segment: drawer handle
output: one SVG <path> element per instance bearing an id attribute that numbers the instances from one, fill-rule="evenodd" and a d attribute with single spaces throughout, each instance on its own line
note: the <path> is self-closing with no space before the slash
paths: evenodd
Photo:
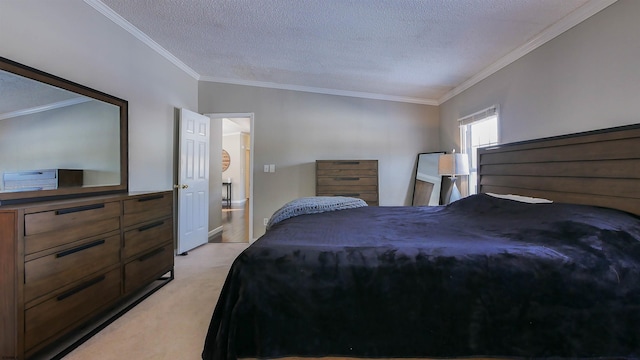
<path id="1" fill-rule="evenodd" d="M 338 165 L 343 164 L 356 165 L 360 164 L 360 161 L 337 161 L 332 164 L 334 164 Z"/>
<path id="2" fill-rule="evenodd" d="M 105 243 L 104 239 L 100 240 L 94 242 L 79 246 L 56 254 L 56 258 L 60 258 L 81 251 L 97 246 L 101 245 Z"/>
<path id="3" fill-rule="evenodd" d="M 150 201 L 154 200 L 161 199 L 165 196 L 163 195 L 153 195 L 155 196 L 150 196 L 138 199 L 138 202 L 143 202 Z"/>
<path id="4" fill-rule="evenodd" d="M 338 178 L 334 178 L 334 180 L 339 181 L 357 181 L 361 179 L 358 177 L 336 177 Z"/>
<path id="5" fill-rule="evenodd" d="M 350 193 L 352 194 L 347 193 L 345 194 L 336 194 L 333 196 L 339 196 L 354 197 L 358 197 L 361 195 L 358 193 Z"/>
<path id="6" fill-rule="evenodd" d="M 164 252 L 165 248 L 163 247 L 161 248 L 159 248 L 139 258 L 138 261 L 145 261 L 163 252 Z"/>
<path id="7" fill-rule="evenodd" d="M 72 289 L 63 294 L 59 295 L 56 299 L 58 300 L 56 301 L 61 301 L 79 292 L 100 282 L 105 280 L 106 279 L 105 275 L 102 275 L 98 277 L 91 280 Z"/>
<path id="8" fill-rule="evenodd" d="M 93 204 L 95 205 L 90 205 L 77 207 L 58 210 L 56 210 L 55 214 L 58 215 L 62 215 L 71 213 L 84 211 L 97 209 L 104 208 L 106 204 Z"/>
<path id="9" fill-rule="evenodd" d="M 161 221 L 157 222 L 143 226 L 138 229 L 139 232 L 145 231 L 155 227 L 162 226 L 164 223 L 164 221 Z"/>

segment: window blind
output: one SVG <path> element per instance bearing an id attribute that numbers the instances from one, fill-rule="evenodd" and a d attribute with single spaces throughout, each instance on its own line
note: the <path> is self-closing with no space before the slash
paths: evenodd
<path id="1" fill-rule="evenodd" d="M 498 113 L 498 109 L 497 104 L 486 109 L 477 112 L 459 119 L 459 125 L 468 125 L 477 121 L 479 121 L 492 116 L 496 116 Z"/>

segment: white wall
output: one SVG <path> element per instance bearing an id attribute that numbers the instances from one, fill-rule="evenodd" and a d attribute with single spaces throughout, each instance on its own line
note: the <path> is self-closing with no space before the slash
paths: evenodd
<path id="1" fill-rule="evenodd" d="M 129 187 L 131 191 L 146 190 L 170 190 L 173 184 L 174 108 L 183 107 L 197 111 L 197 81 L 81 0 L 50 1 L 32 0 L 0 1 L 0 56 L 53 74 L 129 101 Z"/>
<path id="2" fill-rule="evenodd" d="M 253 202 L 254 210 L 254 237 L 260 236 L 264 231 L 263 218 L 268 218 L 282 205 L 298 197 L 315 195 L 315 159 L 379 159 L 380 205 L 410 205 L 417 154 L 423 152 L 440 151 L 438 107 L 431 106 L 365 99 L 207 82 L 200 82 L 199 98 L 200 110 L 205 113 L 255 113 L 254 124 L 252 129 L 254 164 Z M 263 164 L 276 164 L 276 173 L 263 173 Z"/>
<path id="3" fill-rule="evenodd" d="M 212 181 L 209 182 L 209 235 L 213 237 L 217 236 L 222 230 L 222 194 L 220 190 L 221 186 L 220 182 L 215 181 L 222 170 L 222 138 L 223 130 L 221 118 L 212 118 L 210 124 L 210 148 L 209 177 Z"/>
<path id="4" fill-rule="evenodd" d="M 640 123 L 640 40 L 640 0 L 619 0 L 614 4 L 441 105 L 441 142 L 444 148 L 459 147 L 459 132 L 457 119 L 495 104 L 500 105 L 500 128 L 501 142 L 505 143 L 631 124 Z"/>

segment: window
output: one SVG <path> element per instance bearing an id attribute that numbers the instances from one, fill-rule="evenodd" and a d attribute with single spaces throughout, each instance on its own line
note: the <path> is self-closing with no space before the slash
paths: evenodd
<path id="1" fill-rule="evenodd" d="M 469 156 L 470 172 L 468 180 L 468 194 L 477 194 L 477 149 L 481 147 L 489 146 L 498 144 L 498 109 L 496 105 L 489 108 L 468 116 L 459 119 L 461 136 L 462 151 Z"/>

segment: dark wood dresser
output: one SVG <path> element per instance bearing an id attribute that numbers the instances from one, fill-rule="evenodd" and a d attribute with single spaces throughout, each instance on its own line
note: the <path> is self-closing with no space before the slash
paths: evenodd
<path id="1" fill-rule="evenodd" d="M 95 319 L 142 292 L 143 287 L 147 292 L 150 285 L 160 278 L 158 287 L 173 279 L 174 253 L 173 208 L 173 192 L 112 195 L 20 204 L 0 207 L 0 310 L 2 321 L 0 332 L 0 359 L 27 359 L 43 351 L 77 328 L 91 327 Z"/>
<path id="2" fill-rule="evenodd" d="M 378 160 L 316 160 L 316 196 L 344 196 L 360 198 L 364 200 L 370 205 L 379 205 L 378 174 Z"/>

